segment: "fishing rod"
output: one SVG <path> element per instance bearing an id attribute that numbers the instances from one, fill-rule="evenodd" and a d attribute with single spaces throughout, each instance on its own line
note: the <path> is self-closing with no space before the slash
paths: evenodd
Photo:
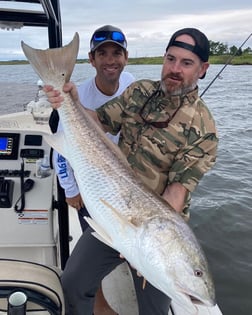
<path id="1" fill-rule="evenodd" d="M 252 33 L 250 33 L 250 34 L 237 50 L 234 54 L 230 56 L 226 63 L 222 68 L 217 74 L 214 78 L 208 85 L 201 94 L 200 97 L 202 97 L 205 93 L 215 81 L 219 76 L 232 60 L 237 54 L 244 45 L 249 39 L 252 35 Z"/>

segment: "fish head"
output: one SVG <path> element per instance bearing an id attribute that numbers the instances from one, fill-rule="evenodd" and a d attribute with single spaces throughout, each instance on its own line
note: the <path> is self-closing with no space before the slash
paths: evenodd
<path id="1" fill-rule="evenodd" d="M 149 220 L 142 225 L 141 234 L 139 238 L 140 264 L 141 268 L 140 273 L 154 286 L 160 290 L 187 310 L 190 308 L 195 310 L 194 304 L 201 304 L 207 306 L 215 306 L 215 292 L 213 280 L 209 270 L 207 261 L 201 248 L 194 234 L 186 222 L 178 215 L 163 217 L 156 217 Z"/>

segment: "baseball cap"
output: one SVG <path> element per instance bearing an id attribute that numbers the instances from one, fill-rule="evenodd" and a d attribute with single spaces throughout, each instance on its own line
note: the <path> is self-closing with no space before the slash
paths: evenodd
<path id="1" fill-rule="evenodd" d="M 179 30 L 173 34 L 170 40 L 166 49 L 166 52 L 170 46 L 175 46 L 183 48 L 191 51 L 197 55 L 203 62 L 207 62 L 209 57 L 209 52 L 210 48 L 208 38 L 202 32 L 197 29 L 193 28 L 186 28 Z M 194 39 L 195 43 L 195 45 L 188 44 L 183 42 L 177 41 L 176 40 L 177 37 L 186 34 L 190 36 Z"/>
<path id="2" fill-rule="evenodd" d="M 125 36 L 122 31 L 118 28 L 111 25 L 106 25 L 102 27 L 97 29 L 93 34 L 90 41 L 90 49 L 92 52 L 94 51 L 100 46 L 105 43 L 111 42 L 116 44 L 126 50 L 127 46 L 127 42 Z"/>
<path id="3" fill-rule="evenodd" d="M 183 48 L 189 50 L 198 56 L 203 62 L 207 62 L 209 58 L 210 47 L 208 38 L 202 32 L 195 28 L 185 28 L 180 30 L 179 30 L 174 33 L 171 38 L 166 49 L 166 51 L 167 51 L 169 47 L 174 46 Z M 196 45 L 192 45 L 184 42 L 178 41 L 175 39 L 179 36 L 185 34 L 191 36 L 194 40 Z M 200 78 L 201 79 L 205 78 L 206 73 Z"/>

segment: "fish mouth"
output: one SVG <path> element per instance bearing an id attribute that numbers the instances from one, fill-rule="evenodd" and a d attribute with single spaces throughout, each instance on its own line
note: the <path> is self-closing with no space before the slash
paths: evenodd
<path id="1" fill-rule="evenodd" d="M 200 296 L 189 290 L 181 289 L 180 287 L 180 292 L 195 305 L 198 305 L 210 307 L 214 306 L 216 303 L 215 298 L 210 296 L 208 299 L 207 297 L 207 299 Z"/>
<path id="2" fill-rule="evenodd" d="M 193 304 L 201 305 L 204 304 L 202 301 L 193 296 L 189 296 L 191 295 L 188 296 Z"/>
<path id="3" fill-rule="evenodd" d="M 183 293 L 188 296 L 188 297 L 191 301 L 193 304 L 198 305 L 206 306 L 211 307 L 215 305 L 216 304 L 215 300 L 207 300 L 200 298 L 196 297 L 195 295 L 191 295 L 185 292 Z"/>
<path id="4" fill-rule="evenodd" d="M 184 290 L 178 289 L 176 295 L 170 298 L 174 301 L 174 304 L 179 304 L 180 308 L 185 310 L 187 314 L 198 314 L 201 307 L 205 307 L 209 308 L 213 307 L 216 303 L 212 303 L 212 302 L 211 298 L 204 298 L 198 295 L 191 291 L 191 292 Z"/>
<path id="5" fill-rule="evenodd" d="M 199 299 L 194 296 L 188 295 L 188 296 L 193 304 L 199 305 L 212 306 L 212 304 L 206 301 L 203 301 Z"/>

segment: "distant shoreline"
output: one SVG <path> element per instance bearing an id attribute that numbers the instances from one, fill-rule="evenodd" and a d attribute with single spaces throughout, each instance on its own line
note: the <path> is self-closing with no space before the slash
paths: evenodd
<path id="1" fill-rule="evenodd" d="M 209 60 L 210 64 L 226 64 L 227 62 L 231 65 L 252 65 L 252 54 L 247 54 L 245 55 L 237 56 L 233 57 L 229 55 L 212 56 L 211 55 Z M 128 63 L 128 65 L 141 65 L 148 64 L 146 65 L 157 64 L 162 64 L 163 62 L 163 56 L 159 56 L 157 57 L 145 57 L 133 58 L 129 58 Z M 8 61 L 0 61 L 0 65 L 17 65 L 28 64 L 28 61 L 24 60 L 10 60 Z M 79 64 L 85 63 L 89 63 L 89 59 L 77 59 L 76 63 Z M 227 61 L 231 59 L 230 63 Z"/>

